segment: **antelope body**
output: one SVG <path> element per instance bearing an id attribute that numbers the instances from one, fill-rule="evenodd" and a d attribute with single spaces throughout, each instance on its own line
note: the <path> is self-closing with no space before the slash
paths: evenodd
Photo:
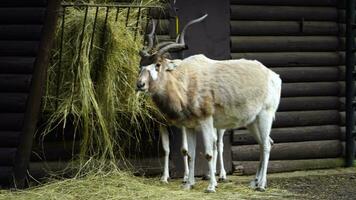
<path id="1" fill-rule="evenodd" d="M 189 168 L 188 180 L 184 187 L 188 189 L 195 185 L 194 174 L 194 166 L 196 139 L 196 130 L 202 131 L 205 150 L 205 156 L 209 164 L 210 182 L 206 192 L 214 192 L 217 184 L 214 174 L 214 160 L 217 155 L 213 153 L 217 148 L 217 138 L 214 132 L 214 127 L 221 129 L 246 127 L 251 133 L 260 145 L 261 161 L 255 179 L 251 182 L 251 186 L 259 190 L 264 190 L 266 186 L 267 167 L 271 145 L 271 140 L 269 136 L 274 116 L 280 100 L 281 86 L 281 80 L 278 75 L 257 61 L 243 59 L 219 61 L 210 59 L 202 55 L 195 55 L 182 60 L 176 67 L 172 67 L 171 60 L 166 58 L 166 53 L 170 51 L 185 48 L 184 38 L 185 28 L 203 18 L 200 18 L 189 23 L 183 30 L 179 42 L 166 45 L 154 53 L 148 55 L 152 62 L 147 65 L 141 65 L 141 71 L 137 83 L 137 89 L 150 93 L 154 102 L 170 123 L 183 128 L 187 135 Z"/>

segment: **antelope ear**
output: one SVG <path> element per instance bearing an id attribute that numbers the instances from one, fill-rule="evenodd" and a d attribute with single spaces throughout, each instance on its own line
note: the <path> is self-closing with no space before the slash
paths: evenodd
<path id="1" fill-rule="evenodd" d="M 173 62 L 171 61 L 167 63 L 166 71 L 171 71 L 176 70 L 174 69 L 178 66 Z"/>

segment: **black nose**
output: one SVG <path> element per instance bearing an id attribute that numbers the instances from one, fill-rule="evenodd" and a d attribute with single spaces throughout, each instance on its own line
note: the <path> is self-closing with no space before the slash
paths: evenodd
<path id="1" fill-rule="evenodd" d="M 144 87 L 145 85 L 145 83 L 141 82 L 137 82 L 137 88 L 140 89 Z"/>

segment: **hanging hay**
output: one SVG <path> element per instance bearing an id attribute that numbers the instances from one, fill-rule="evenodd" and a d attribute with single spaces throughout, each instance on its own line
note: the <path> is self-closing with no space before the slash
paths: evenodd
<path id="1" fill-rule="evenodd" d="M 135 92 L 135 83 L 138 73 L 139 60 L 138 52 L 142 47 L 142 37 L 135 40 L 133 31 L 126 27 L 125 21 L 127 13 L 123 12 L 109 12 L 106 23 L 105 8 L 100 8 L 97 16 L 95 29 L 93 34 L 95 15 L 95 8 L 89 8 L 84 25 L 85 12 L 78 8 L 67 8 L 65 17 L 62 56 L 60 60 L 61 32 L 62 21 L 58 26 L 55 48 L 52 58 L 52 63 L 48 71 L 47 90 L 44 98 L 43 111 L 47 116 L 43 137 L 53 132 L 59 125 L 68 123 L 68 118 L 75 126 L 80 138 L 80 160 L 84 161 L 90 157 L 101 160 L 107 160 L 124 159 L 133 144 L 139 146 L 141 134 L 153 133 L 154 125 L 158 122 L 157 117 L 161 119 L 161 115 L 149 100 L 141 94 Z M 137 21 L 128 20 L 128 27 Z M 131 12 L 131 16 L 136 16 L 136 12 Z"/>

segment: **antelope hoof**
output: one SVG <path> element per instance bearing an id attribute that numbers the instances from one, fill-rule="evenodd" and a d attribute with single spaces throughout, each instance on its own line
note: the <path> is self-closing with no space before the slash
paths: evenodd
<path id="1" fill-rule="evenodd" d="M 202 180 L 210 180 L 210 176 L 208 175 L 203 175 L 202 178 Z"/>
<path id="2" fill-rule="evenodd" d="M 186 183 L 182 185 L 182 189 L 185 190 L 191 190 L 193 187 L 194 186 L 188 183 Z"/>
<path id="3" fill-rule="evenodd" d="M 226 177 L 219 177 L 218 182 L 227 182 L 227 181 Z"/>
<path id="4" fill-rule="evenodd" d="M 214 187 L 210 186 L 204 191 L 207 193 L 215 193 L 216 191 Z"/>
<path id="5" fill-rule="evenodd" d="M 257 187 L 254 189 L 257 191 L 263 192 L 266 191 L 266 188 L 261 186 Z"/>
<path id="6" fill-rule="evenodd" d="M 254 181 L 253 179 L 250 183 L 250 188 L 252 189 L 256 189 L 258 185 L 257 180 L 256 178 Z"/>
<path id="7" fill-rule="evenodd" d="M 162 177 L 160 180 L 160 182 L 164 184 L 168 184 L 168 181 L 169 177 Z"/>

